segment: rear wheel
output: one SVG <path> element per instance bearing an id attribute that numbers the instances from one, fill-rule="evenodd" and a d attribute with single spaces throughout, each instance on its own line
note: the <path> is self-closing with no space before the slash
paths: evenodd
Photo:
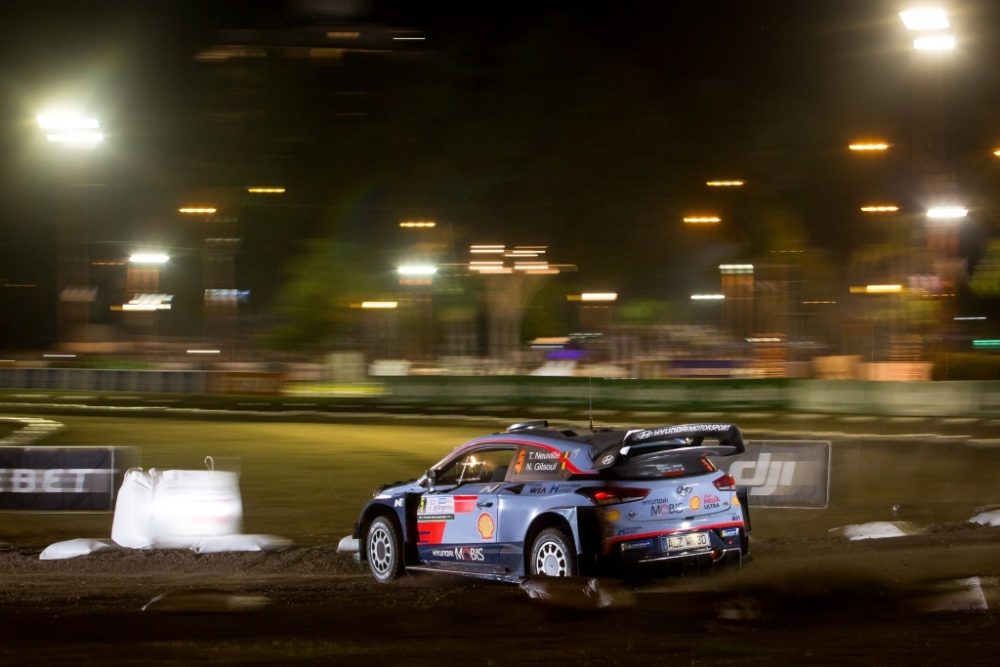
<path id="1" fill-rule="evenodd" d="M 535 539 L 532 545 L 528 567 L 528 574 L 533 575 L 564 577 L 575 576 L 577 572 L 576 567 L 576 556 L 571 547 L 572 543 L 564 531 L 558 528 L 548 528 L 541 531 Z"/>
<path id="2" fill-rule="evenodd" d="M 370 570 L 374 578 L 381 583 L 387 583 L 401 576 L 403 572 L 403 565 L 402 544 L 395 523 L 387 517 L 381 516 L 374 519 L 369 527 L 366 540 L 366 554 Z"/>

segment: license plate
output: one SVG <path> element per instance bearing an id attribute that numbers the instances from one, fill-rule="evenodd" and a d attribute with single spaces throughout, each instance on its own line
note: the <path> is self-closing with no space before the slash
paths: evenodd
<path id="1" fill-rule="evenodd" d="M 690 533 L 679 535 L 666 536 L 665 543 L 666 548 L 670 551 L 690 549 L 709 546 L 709 541 L 707 533 L 700 532 L 698 533 Z"/>

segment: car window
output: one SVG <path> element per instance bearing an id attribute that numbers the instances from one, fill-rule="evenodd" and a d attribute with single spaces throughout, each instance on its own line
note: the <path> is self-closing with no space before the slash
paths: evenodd
<path id="1" fill-rule="evenodd" d="M 511 481 L 542 481 L 567 479 L 568 474 L 565 468 L 565 462 L 562 453 L 556 450 L 533 446 L 525 446 L 520 449 L 514 462 Z"/>
<path id="2" fill-rule="evenodd" d="M 454 486 L 473 483 L 503 482 L 515 453 L 514 448 L 488 448 L 471 451 L 458 457 L 436 471 L 435 487 Z"/>

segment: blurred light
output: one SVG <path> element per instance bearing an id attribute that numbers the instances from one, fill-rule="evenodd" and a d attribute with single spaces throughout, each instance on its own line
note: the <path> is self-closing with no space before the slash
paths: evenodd
<path id="1" fill-rule="evenodd" d="M 883 142 L 858 142 L 849 144 L 848 148 L 852 151 L 863 152 L 875 152 L 886 151 L 890 146 L 890 144 Z"/>
<path id="2" fill-rule="evenodd" d="M 221 350 L 217 349 L 189 349 L 185 351 L 187 354 L 202 355 L 210 355 L 221 354 Z"/>
<path id="3" fill-rule="evenodd" d="M 517 246 L 508 253 L 504 253 L 506 257 L 535 257 L 547 253 L 547 246 Z"/>
<path id="4" fill-rule="evenodd" d="M 472 245 L 470 248 L 470 253 L 475 254 L 504 254 L 506 245 Z"/>
<path id="5" fill-rule="evenodd" d="M 78 357 L 76 354 L 66 353 L 47 353 L 43 354 L 43 358 L 60 359 L 70 359 Z"/>
<path id="6" fill-rule="evenodd" d="M 721 222 L 721 218 L 713 215 L 707 215 L 705 216 L 687 216 L 682 219 L 685 224 L 716 224 Z"/>
<path id="7" fill-rule="evenodd" d="M 173 295 L 167 294 L 138 294 L 127 303 L 122 305 L 120 309 L 126 311 L 136 311 L 147 312 L 161 310 L 170 310 Z"/>
<path id="8" fill-rule="evenodd" d="M 879 213 L 898 212 L 900 207 L 894 205 L 867 205 L 860 208 L 861 211 L 867 213 Z"/>
<path id="9" fill-rule="evenodd" d="M 248 187 L 246 192 L 256 194 L 282 194 L 286 192 L 286 188 L 281 187 L 254 186 L 256 187 Z"/>
<path id="10" fill-rule="evenodd" d="M 329 39 L 359 39 L 362 33 L 355 31 L 328 31 L 325 36 Z"/>
<path id="11" fill-rule="evenodd" d="M 721 273 L 726 274 L 752 274 L 754 271 L 754 264 L 723 264 L 718 267 Z"/>
<path id="12" fill-rule="evenodd" d="M 87 117 L 75 112 L 46 112 L 36 116 L 36 120 L 41 128 L 47 130 L 72 130 L 99 129 L 99 122 L 94 118 Z"/>
<path id="13" fill-rule="evenodd" d="M 432 228 L 436 227 L 436 222 L 432 221 L 404 221 L 399 223 L 400 228 Z"/>
<path id="14" fill-rule="evenodd" d="M 960 206 L 940 206 L 933 207 L 927 211 L 927 218 L 932 219 L 958 219 L 966 217 L 968 210 Z"/>
<path id="15" fill-rule="evenodd" d="M 995 349 L 1000 348 L 1000 339 L 977 339 L 972 341 L 973 347 L 983 349 Z"/>
<path id="16" fill-rule="evenodd" d="M 1000 149 L 996 149 L 993 151 L 993 155 L 999 157 L 1000 157 Z"/>
<path id="17" fill-rule="evenodd" d="M 691 300 L 695 300 L 699 301 L 704 300 L 724 300 L 725 296 L 722 294 L 692 294 L 690 297 Z"/>
<path id="18" fill-rule="evenodd" d="M 394 309 L 398 307 L 398 301 L 365 301 L 360 304 L 361 309 Z"/>
<path id="19" fill-rule="evenodd" d="M 903 286 L 900 284 L 871 284 L 873 285 L 859 286 L 851 286 L 849 289 L 852 294 L 889 294 L 902 292 Z"/>
<path id="20" fill-rule="evenodd" d="M 548 271 L 549 267 L 548 263 L 544 261 L 519 261 L 514 263 L 514 271 Z"/>
<path id="21" fill-rule="evenodd" d="M 397 268 L 397 272 L 402 276 L 417 277 L 424 277 L 436 275 L 437 270 L 437 266 L 428 264 L 409 264 L 407 265 L 403 265 Z"/>
<path id="22" fill-rule="evenodd" d="M 605 293 L 583 293 L 579 295 L 570 295 L 566 298 L 569 300 L 577 300 L 587 302 L 613 302 L 617 300 L 619 294 L 611 292 Z"/>
<path id="23" fill-rule="evenodd" d="M 421 41 L 425 40 L 425 37 L 419 37 L 416 36 L 412 37 L 393 37 L 392 39 L 396 41 Z"/>
<path id="24" fill-rule="evenodd" d="M 51 131 L 46 134 L 46 138 L 52 142 L 78 147 L 91 147 L 103 141 L 103 135 L 99 130 L 99 122 L 96 118 L 88 117 L 76 112 L 64 111 L 54 111 L 40 114 L 36 116 L 37 123 L 44 130 Z"/>
<path id="25" fill-rule="evenodd" d="M 208 206 L 202 207 L 197 207 L 191 206 L 189 207 L 183 207 L 178 209 L 179 212 L 183 214 L 213 214 L 217 212 L 217 208 Z"/>
<path id="26" fill-rule="evenodd" d="M 954 49 L 956 45 L 956 41 L 954 37 L 950 35 L 930 35 L 917 38 L 913 42 L 914 49 L 921 51 L 949 51 Z"/>
<path id="27" fill-rule="evenodd" d="M 782 338 L 778 337 L 749 337 L 744 340 L 750 343 L 763 343 L 778 342 L 782 342 Z"/>
<path id="28" fill-rule="evenodd" d="M 157 265 L 167 263 L 171 257 L 164 253 L 141 252 L 130 255 L 129 259 L 129 263 L 140 264 Z"/>
<path id="29" fill-rule="evenodd" d="M 834 300 L 809 300 L 800 302 L 804 305 L 821 305 L 834 304 L 838 303 Z"/>
<path id="30" fill-rule="evenodd" d="M 713 180 L 709 181 L 706 181 L 706 185 L 710 187 L 741 187 L 745 185 L 745 181 L 741 180 Z"/>
<path id="31" fill-rule="evenodd" d="M 899 12 L 899 15 L 907 29 L 913 31 L 938 30 L 950 27 L 950 23 L 946 11 L 943 9 L 934 7 L 932 8 L 916 8 Z"/>
<path id="32" fill-rule="evenodd" d="M 957 316 L 953 317 L 954 321 L 983 321 L 987 319 L 985 316 Z"/>

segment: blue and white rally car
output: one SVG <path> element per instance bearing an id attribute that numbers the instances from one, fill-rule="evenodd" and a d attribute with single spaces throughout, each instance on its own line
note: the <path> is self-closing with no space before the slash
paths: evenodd
<path id="1" fill-rule="evenodd" d="M 642 429 L 575 429 L 551 427 L 545 420 L 512 425 L 507 431 L 471 440 L 460 446 L 416 480 L 380 489 L 364 507 L 353 532 L 359 543 L 359 556 L 378 582 L 389 582 L 408 570 L 445 572 L 513 582 L 529 575 L 571 576 L 635 570 L 644 565 L 680 561 L 739 564 L 750 552 L 750 527 L 747 496 L 709 457 L 737 455 L 745 451 L 741 431 L 732 424 L 692 424 Z"/>

